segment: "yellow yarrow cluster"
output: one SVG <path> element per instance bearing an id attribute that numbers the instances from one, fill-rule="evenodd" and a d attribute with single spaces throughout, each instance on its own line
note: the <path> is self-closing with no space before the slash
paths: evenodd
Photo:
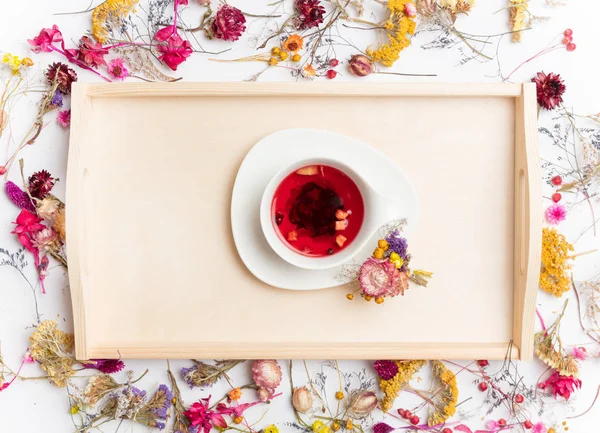
<path id="1" fill-rule="evenodd" d="M 566 271 L 572 267 L 568 262 L 570 253 L 575 248 L 566 240 L 565 236 L 559 233 L 554 229 L 544 228 L 542 232 L 542 257 L 541 255 L 542 267 L 540 277 L 540 288 L 558 298 L 571 289 L 571 281 Z"/>
<path id="2" fill-rule="evenodd" d="M 521 32 L 525 27 L 525 26 L 528 21 L 528 0 L 509 0 L 509 4 L 510 22 L 512 34 L 512 42 L 520 42 L 521 38 Z"/>
<path id="3" fill-rule="evenodd" d="M 409 382 L 412 378 L 414 374 L 418 372 L 427 362 L 423 360 L 415 360 L 413 361 L 394 361 L 398 366 L 398 372 L 392 379 L 386 380 L 380 379 L 379 382 L 380 387 L 384 395 L 380 403 L 381 408 L 383 412 L 389 411 L 393 406 L 394 401 L 400 392 Z"/>
<path id="4" fill-rule="evenodd" d="M 389 42 L 380 45 L 377 49 L 368 49 L 367 54 L 373 61 L 377 61 L 386 66 L 392 66 L 395 61 L 399 59 L 399 53 L 411 44 L 408 36 L 414 34 L 416 29 L 416 22 L 411 18 L 405 15 L 405 6 L 414 2 L 411 0 L 389 0 L 387 6 L 390 15 L 384 24 Z"/>
<path id="5" fill-rule="evenodd" d="M 114 21 L 120 22 L 127 15 L 135 11 L 135 7 L 139 0 L 107 0 L 95 8 L 92 13 L 92 32 L 96 40 L 101 43 L 105 43 L 108 36 L 108 31 L 106 25 L 110 19 L 114 25 Z"/>
<path id="6" fill-rule="evenodd" d="M 467 13 L 475 3 L 475 0 L 440 0 L 439 3 L 440 7 L 445 8 L 454 14 L 463 13 Z"/>
<path id="7" fill-rule="evenodd" d="M 457 382 L 455 374 L 451 371 L 440 361 L 432 361 L 433 369 L 433 376 L 439 383 L 441 390 L 436 393 L 436 400 L 435 409 L 430 412 L 428 419 L 428 425 L 433 426 L 441 424 L 455 414 L 456 410 L 456 406 L 458 399 L 458 391 Z"/>
<path id="8" fill-rule="evenodd" d="M 74 347 L 74 335 L 59 331 L 57 321 L 47 320 L 39 325 L 36 330 L 29 338 L 31 354 L 32 358 L 39 363 L 42 370 L 48 374 L 50 381 L 59 387 L 65 387 L 69 378 L 76 373 L 72 368 L 76 361 L 71 354 Z"/>

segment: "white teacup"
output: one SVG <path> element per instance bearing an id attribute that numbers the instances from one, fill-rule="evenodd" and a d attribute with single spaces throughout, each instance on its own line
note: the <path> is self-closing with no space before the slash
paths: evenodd
<path id="1" fill-rule="evenodd" d="M 323 158 L 313 158 L 299 161 L 285 167 L 273 176 L 267 185 L 263 194 L 260 207 L 260 218 L 262 230 L 267 241 L 271 247 L 282 259 L 291 264 L 304 269 L 329 269 L 350 261 L 359 251 L 363 249 L 376 230 L 388 222 L 400 218 L 403 214 L 402 204 L 397 199 L 385 197 L 376 192 L 365 179 L 350 167 L 337 161 Z M 339 169 L 353 180 L 362 195 L 364 206 L 364 218 L 359 232 L 355 238 L 349 245 L 332 255 L 321 257 L 310 257 L 295 251 L 286 245 L 276 231 L 274 217 L 272 213 L 272 203 L 275 192 L 285 177 L 298 169 L 310 165 L 322 165 L 329 166 Z"/>

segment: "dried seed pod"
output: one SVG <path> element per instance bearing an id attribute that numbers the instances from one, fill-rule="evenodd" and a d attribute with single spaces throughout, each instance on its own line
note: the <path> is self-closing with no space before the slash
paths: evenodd
<path id="1" fill-rule="evenodd" d="M 300 388 L 295 388 L 292 397 L 292 403 L 294 408 L 299 412 L 304 414 L 308 412 L 312 408 L 313 402 L 313 398 L 311 393 L 305 386 Z"/>

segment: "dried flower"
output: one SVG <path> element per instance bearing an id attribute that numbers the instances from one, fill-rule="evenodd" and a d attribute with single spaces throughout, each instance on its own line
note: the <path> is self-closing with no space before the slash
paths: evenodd
<path id="1" fill-rule="evenodd" d="M 304 40 L 301 35 L 296 34 L 294 34 L 290 36 L 283 42 L 282 47 L 285 51 L 296 52 L 297 52 L 303 48 Z"/>
<path id="2" fill-rule="evenodd" d="M 93 406 L 112 391 L 120 386 L 112 377 L 106 374 L 101 374 L 103 375 L 94 376 L 89 380 L 87 385 L 84 390 L 83 395 L 85 405 L 89 406 Z"/>
<path id="3" fill-rule="evenodd" d="M 278 427 L 273 424 L 270 424 L 264 431 L 264 433 L 279 433 L 279 431 Z"/>
<path id="4" fill-rule="evenodd" d="M 560 396 L 568 400 L 574 391 L 582 386 L 582 381 L 572 376 L 562 376 L 558 371 L 554 371 L 550 377 L 538 385 L 540 389 L 545 390 L 550 386 L 552 394 L 555 399 Z"/>
<path id="5" fill-rule="evenodd" d="M 307 387 L 303 387 L 299 388 L 295 388 L 293 392 L 292 399 L 292 404 L 295 410 L 299 412 L 304 414 L 308 412 L 312 407 L 313 403 L 313 399 L 312 394 Z"/>
<path id="6" fill-rule="evenodd" d="M 53 94 L 51 101 L 50 102 L 50 106 L 59 108 L 63 106 L 63 95 L 61 92 L 57 91 Z"/>
<path id="7" fill-rule="evenodd" d="M 227 372 L 234 367 L 243 362 L 240 360 L 224 360 L 220 361 L 217 361 L 215 365 L 211 365 L 200 361 L 193 361 L 196 363 L 191 367 L 181 369 L 181 374 L 184 381 L 192 387 L 200 387 L 205 386 L 209 387 L 215 384 L 218 380 L 227 375 Z"/>
<path id="8" fill-rule="evenodd" d="M 105 43 L 108 36 L 108 28 L 120 28 L 123 18 L 125 17 L 133 11 L 139 0 L 106 0 L 95 8 L 92 12 L 92 32 L 96 40 L 101 43 Z"/>
<path id="9" fill-rule="evenodd" d="M 6 181 L 5 186 L 5 191 L 7 195 L 11 202 L 21 209 L 27 210 L 33 213 L 35 212 L 35 207 L 28 195 L 15 184 L 11 181 Z"/>
<path id="10" fill-rule="evenodd" d="M 559 74 L 549 73 L 551 74 L 546 74 L 543 72 L 539 72 L 531 81 L 536 83 L 537 97 L 538 104 L 542 107 L 548 110 L 553 110 L 563 102 L 562 96 L 567 88 Z"/>
<path id="11" fill-rule="evenodd" d="M 374 392 L 366 390 L 353 391 L 349 397 L 346 408 L 350 417 L 357 419 L 361 419 L 367 417 L 377 406 L 378 402 L 376 394 Z"/>
<path id="12" fill-rule="evenodd" d="M 458 401 L 458 389 L 456 375 L 445 366 L 441 361 L 432 361 L 433 377 L 434 381 L 437 382 L 436 386 L 433 392 L 433 399 L 432 397 L 433 406 L 430 410 L 428 420 L 428 426 L 434 426 L 445 423 L 449 418 L 455 414 L 456 410 L 456 405 Z"/>
<path id="13" fill-rule="evenodd" d="M 52 189 L 55 184 L 55 180 L 47 170 L 42 170 L 32 174 L 29 178 L 28 181 L 29 184 L 28 189 L 31 195 L 37 199 L 41 199 L 45 197 Z"/>
<path id="14" fill-rule="evenodd" d="M 380 404 L 383 412 L 389 411 L 393 406 L 394 401 L 398 394 L 409 382 L 415 373 L 419 371 L 421 367 L 425 365 L 427 361 L 421 360 L 414 360 L 412 361 L 394 361 L 398 365 L 399 371 L 392 379 L 388 380 L 380 379 L 379 383 L 381 390 L 384 394 Z"/>
<path id="15" fill-rule="evenodd" d="M 521 32 L 529 21 L 528 6 L 528 0 L 509 0 L 509 19 L 512 35 L 511 37 L 513 42 L 521 42 Z"/>
<path id="16" fill-rule="evenodd" d="M 255 384 L 258 388 L 259 396 L 261 401 L 266 401 L 274 394 L 275 390 L 281 382 L 282 378 L 282 374 L 281 369 L 276 360 L 257 360 L 253 362 L 252 369 L 252 377 Z"/>
<path id="17" fill-rule="evenodd" d="M 59 387 L 65 387 L 69 378 L 76 373 L 72 368 L 76 361 L 71 354 L 74 347 L 74 335 L 59 331 L 57 321 L 46 320 L 39 325 L 36 330 L 29 338 L 32 358 L 39 363 L 42 370 L 48 374 L 50 381 Z"/>
<path id="18" fill-rule="evenodd" d="M 173 24 L 160 30 L 154 35 L 154 40 L 162 43 L 157 45 L 157 50 L 161 53 L 160 60 L 164 62 L 167 66 L 173 70 L 177 70 L 178 66 L 182 63 L 187 60 L 193 51 L 190 42 L 184 39 L 178 34 L 177 29 Z"/>
<path id="19" fill-rule="evenodd" d="M 394 428 L 383 422 L 379 422 L 372 427 L 373 431 L 373 433 L 390 433 L 395 430 Z"/>
<path id="20" fill-rule="evenodd" d="M 55 62 L 47 69 L 46 76 L 51 85 L 56 84 L 58 91 L 64 94 L 70 94 L 71 92 L 72 83 L 77 81 L 77 75 L 75 71 L 64 64 L 59 62 Z"/>
<path id="21" fill-rule="evenodd" d="M 363 77 L 369 75 L 374 72 L 374 64 L 372 60 L 368 57 L 364 55 L 358 54 L 360 55 L 352 55 L 348 62 L 349 69 L 352 74 L 356 76 Z"/>
<path id="22" fill-rule="evenodd" d="M 381 379 L 385 380 L 389 380 L 393 378 L 398 372 L 398 366 L 396 362 L 389 360 L 378 360 L 373 363 L 374 368 L 379 375 Z"/>
<path id="23" fill-rule="evenodd" d="M 309 64 L 305 65 L 301 72 L 302 76 L 307 79 L 313 79 L 316 75 L 316 71 L 312 65 L 313 64 Z"/>
<path id="24" fill-rule="evenodd" d="M 65 128 L 66 129 L 70 127 L 71 117 L 71 110 L 69 109 L 67 110 L 63 110 L 59 111 L 57 117 L 57 121 L 61 127 Z"/>
<path id="25" fill-rule="evenodd" d="M 119 359 L 93 359 L 88 362 L 84 363 L 82 362 L 83 367 L 87 369 L 95 369 L 103 373 L 107 374 L 111 374 L 116 373 L 121 371 L 126 367 L 123 361 Z"/>
<path id="26" fill-rule="evenodd" d="M 66 239 L 65 213 L 64 207 L 61 207 L 58 211 L 54 216 L 54 220 L 52 226 L 60 236 L 61 240 L 65 241 Z"/>
<path id="27" fill-rule="evenodd" d="M 542 267 L 540 275 L 540 288 L 545 291 L 557 297 L 559 297 L 571 289 L 571 281 L 567 273 L 571 266 L 568 262 L 570 253 L 574 248 L 566 239 L 564 235 L 558 233 L 555 229 L 543 228 L 542 233 L 542 256 L 541 254 Z"/>
<path id="28" fill-rule="evenodd" d="M 54 197 L 49 195 L 38 202 L 37 207 L 37 212 L 38 216 L 47 221 L 52 221 L 56 213 L 61 205 L 60 201 Z"/>
<path id="29" fill-rule="evenodd" d="M 58 235 L 53 229 L 48 227 L 36 232 L 32 236 L 33 243 L 39 250 L 51 250 L 55 249 L 58 241 Z"/>
<path id="30" fill-rule="evenodd" d="M 373 258 L 369 258 L 362 265 L 359 272 L 358 278 L 363 295 L 367 296 L 376 297 L 395 296 L 399 294 L 403 294 L 408 287 L 408 279 L 406 274 L 401 272 L 388 260 L 380 260 Z"/>
<path id="31" fill-rule="evenodd" d="M 108 67 L 108 72 L 110 76 L 116 79 L 123 80 L 129 76 L 129 70 L 125 67 L 123 59 L 117 58 L 109 62 Z"/>
<path id="32" fill-rule="evenodd" d="M 190 426 L 194 427 L 198 427 L 198 432 L 203 431 L 203 433 L 209 433 L 213 426 L 221 428 L 226 428 L 227 424 L 222 415 L 209 409 L 210 395 L 208 398 L 199 400 L 198 402 L 193 403 L 189 410 L 185 411 L 184 414 L 189 420 Z"/>
<path id="33" fill-rule="evenodd" d="M 405 14 L 405 9 L 407 4 L 412 3 L 412 0 L 389 0 L 387 3 L 388 13 L 388 17 L 383 26 L 385 28 L 386 42 L 381 44 L 375 49 L 368 49 L 366 53 L 373 61 L 377 61 L 386 66 L 392 66 L 395 61 L 398 60 L 400 52 L 410 45 L 410 36 L 414 34 L 416 29 L 416 22 L 410 17 Z"/>
<path id="34" fill-rule="evenodd" d="M 27 41 L 32 48 L 32 51 L 36 53 L 43 52 L 52 52 L 52 44 L 56 42 L 63 42 L 63 37 L 57 25 L 53 25 L 53 28 L 46 28 L 41 30 L 38 36 L 37 36 L 32 39 Z"/>
<path id="35" fill-rule="evenodd" d="M 589 356 L 589 355 L 585 347 L 573 347 L 572 352 L 572 356 L 576 359 L 582 361 L 586 360 Z"/>
<path id="36" fill-rule="evenodd" d="M 91 67 L 96 68 L 100 65 L 107 65 L 106 62 L 103 57 L 109 53 L 108 49 L 104 48 L 100 42 L 96 42 L 86 36 L 80 38 L 77 54 L 77 59 Z"/>
<path id="37" fill-rule="evenodd" d="M 229 399 L 235 401 L 239 400 L 242 396 L 242 392 L 241 388 L 238 387 L 233 389 L 227 393 Z"/>
<path id="38" fill-rule="evenodd" d="M 321 5 L 320 0 L 295 0 L 295 7 L 297 16 L 294 22 L 296 28 L 300 30 L 310 29 L 308 28 L 316 27 L 323 22 L 325 12 L 325 8 Z"/>
<path id="39" fill-rule="evenodd" d="M 246 29 L 245 24 L 246 20 L 242 12 L 238 9 L 225 3 L 218 10 L 207 29 L 207 35 L 211 38 L 215 38 L 230 41 L 237 41 Z"/>
<path id="40" fill-rule="evenodd" d="M 417 9 L 415 4 L 411 2 L 405 4 L 404 12 L 406 16 L 408 16 L 410 18 L 415 18 L 417 14 Z"/>
<path id="41" fill-rule="evenodd" d="M 566 218 L 566 210 L 564 206 L 560 204 L 555 204 L 548 207 L 545 212 L 545 216 L 547 221 L 551 224 L 556 225 L 565 220 Z"/>
<path id="42" fill-rule="evenodd" d="M 17 74 L 19 73 L 19 69 L 22 63 L 22 61 L 20 57 L 19 56 L 15 56 L 9 53 L 7 53 L 3 56 L 2 61 L 2 63 L 6 64 L 11 70 L 12 74 Z"/>

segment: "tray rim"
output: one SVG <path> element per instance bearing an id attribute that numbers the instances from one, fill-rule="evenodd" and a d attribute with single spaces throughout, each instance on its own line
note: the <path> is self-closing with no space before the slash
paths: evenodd
<path id="1" fill-rule="evenodd" d="M 406 359 L 443 359 L 504 359 L 510 349 L 512 359 L 533 360 L 534 323 L 541 255 L 541 231 L 542 227 L 541 184 L 537 128 L 537 101 L 535 83 L 358 83 L 350 82 L 328 83 L 268 83 L 178 82 L 174 83 L 74 83 L 72 95 L 72 121 L 66 183 L 67 242 L 69 273 L 75 335 L 75 350 L 77 359 L 128 357 L 126 358 L 189 358 L 193 357 L 218 358 L 367 359 L 376 351 L 377 358 Z M 379 343 L 375 342 L 337 343 L 292 343 L 278 342 L 236 343 L 212 342 L 166 345 L 162 343 L 137 345 L 133 343 L 127 347 L 91 347 L 88 343 L 86 327 L 86 308 L 84 287 L 90 290 L 92 283 L 87 259 L 83 254 L 85 236 L 81 235 L 82 224 L 78 224 L 85 214 L 83 207 L 84 187 L 88 173 L 83 166 L 79 144 L 83 141 L 93 98 L 172 97 L 290 96 L 327 97 L 502 97 L 515 99 L 515 157 L 514 268 L 513 334 L 511 342 L 467 343 Z"/>

